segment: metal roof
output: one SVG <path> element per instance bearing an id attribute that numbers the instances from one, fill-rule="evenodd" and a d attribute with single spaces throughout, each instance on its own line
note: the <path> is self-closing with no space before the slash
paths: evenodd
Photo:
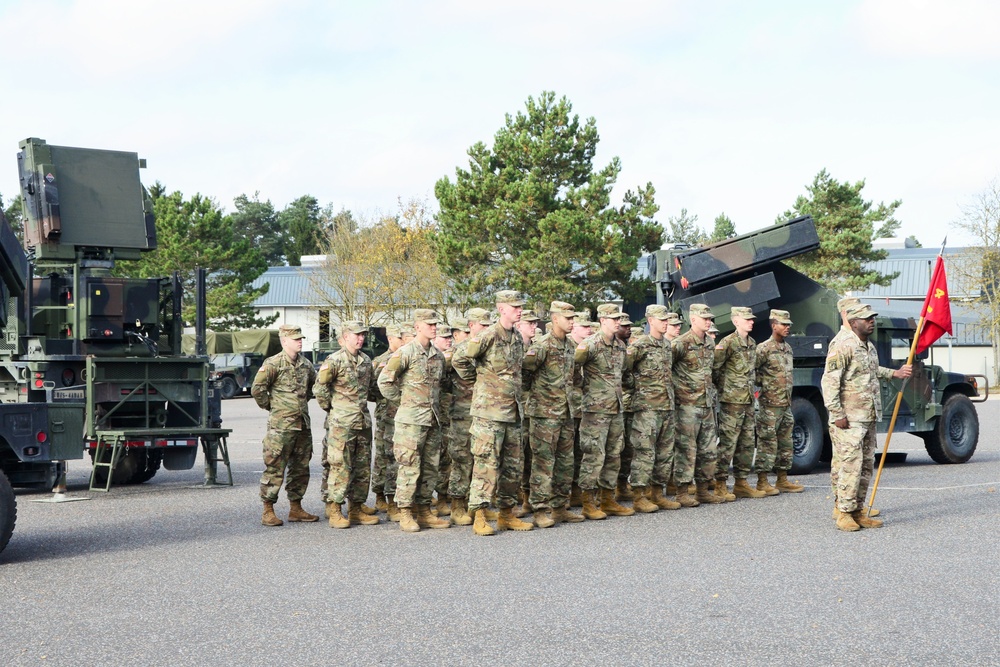
<path id="1" fill-rule="evenodd" d="M 253 281 L 252 287 L 259 287 L 265 283 L 269 284 L 269 291 L 253 303 L 254 308 L 275 307 L 315 307 L 334 298 L 331 296 L 323 300 L 317 298 L 317 285 L 310 281 L 309 276 L 324 270 L 322 266 L 281 266 L 270 268 L 263 274 Z M 327 288 L 327 294 L 334 294 L 331 288 Z M 336 301 L 340 301 L 339 296 Z"/>
<path id="2" fill-rule="evenodd" d="M 852 291 L 851 295 L 865 299 L 876 298 L 910 299 L 923 301 L 929 287 L 931 275 L 939 248 L 903 248 L 887 250 L 888 255 L 886 259 L 865 264 L 865 268 L 876 270 L 883 274 L 900 273 L 888 286 L 873 285 L 864 291 Z M 979 285 L 971 285 L 955 272 L 948 270 L 967 249 L 963 248 L 950 249 L 946 248 L 944 254 L 950 297 L 954 300 L 976 298 L 980 295 Z"/>

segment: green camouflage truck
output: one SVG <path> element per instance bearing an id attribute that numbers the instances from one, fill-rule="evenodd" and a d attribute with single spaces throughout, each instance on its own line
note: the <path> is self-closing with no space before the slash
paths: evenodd
<path id="1" fill-rule="evenodd" d="M 813 218 L 805 216 L 701 248 L 678 247 L 657 251 L 645 259 L 654 287 L 656 301 L 685 316 L 691 303 L 704 303 L 712 307 L 720 338 L 734 331 L 729 312 L 732 306 L 750 306 L 758 320 L 752 335 L 759 343 L 771 336 L 767 318 L 770 308 L 788 310 L 794 323 L 788 341 L 794 354 L 794 473 L 805 473 L 814 469 L 821 460 L 830 460 L 830 445 L 826 413 L 820 388 L 829 342 L 842 325 L 835 305 L 841 296 L 782 262 L 820 247 Z M 906 384 L 895 430 L 921 436 L 928 453 L 937 463 L 961 463 L 970 460 L 978 444 L 979 422 L 973 401 L 985 400 L 986 394 L 979 395 L 980 385 L 987 392 L 985 377 L 945 372 L 940 366 L 925 364 L 926 352 L 917 359 L 914 378 Z M 882 366 L 897 367 L 904 362 L 917 325 L 912 318 L 878 317 L 874 341 Z M 901 380 L 883 384 L 884 419 L 878 426 L 879 432 L 887 432 Z"/>
<path id="2" fill-rule="evenodd" d="M 90 454 L 93 464 L 90 482 L 91 490 L 109 491 L 111 485 L 149 481 L 159 469 L 184 470 L 193 468 L 199 448 L 205 453 L 206 482 L 214 483 L 217 462 L 229 464 L 226 438 L 231 431 L 221 428 L 221 404 L 209 375 L 211 367 L 205 354 L 185 355 L 182 349 L 181 282 L 178 275 L 160 278 L 124 278 L 113 273 L 117 260 L 136 260 L 156 247 L 156 230 L 150 197 L 138 178 L 143 163 L 135 153 L 57 146 L 33 137 L 20 142 L 17 160 L 25 216 L 23 247 L 5 218 L 0 223 L 0 549 L 7 545 L 17 516 L 13 486 L 51 488 L 62 480 L 67 462 Z M 204 288 L 197 295 L 198 329 L 204 337 Z"/>

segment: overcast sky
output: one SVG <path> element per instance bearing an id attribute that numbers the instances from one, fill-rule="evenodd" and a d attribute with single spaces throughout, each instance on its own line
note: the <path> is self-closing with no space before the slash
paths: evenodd
<path id="1" fill-rule="evenodd" d="M 5 0 L 0 6 L 0 58 L 4 95 L 0 111 L 0 191 L 7 202 L 17 191 L 17 141 L 33 135 L 54 144 L 134 151 L 148 161 L 143 182 L 161 181 L 171 190 L 209 195 L 229 211 L 236 195 L 258 191 L 279 209 L 302 194 L 364 214 L 395 209 L 398 198 L 433 198 L 434 183 L 467 163 L 466 151 L 476 141 L 491 143 L 506 114 L 522 110 L 526 99 L 548 89 L 569 98 L 581 118 L 594 117 L 601 137 L 596 165 L 618 156 L 624 164 L 616 194 L 650 181 L 656 188 L 662 223 L 685 207 L 707 228 L 724 211 L 742 233 L 773 223 L 824 167 L 838 180 L 866 180 L 863 196 L 876 202 L 900 199 L 901 232 L 934 247 L 948 232 L 950 247 L 970 240 L 948 230 L 972 198 L 1000 174 L 1000 3 L 989 0 L 871 0 L 807 2 L 681 1 L 330 2 L 237 0 L 85 0 Z"/>

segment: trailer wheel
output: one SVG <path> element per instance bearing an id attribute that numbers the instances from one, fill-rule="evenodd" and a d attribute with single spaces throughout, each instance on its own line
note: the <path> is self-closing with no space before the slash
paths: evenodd
<path id="1" fill-rule="evenodd" d="M 817 465 L 823 452 L 824 438 L 824 431 L 822 421 L 816 408 L 811 402 L 803 398 L 793 398 L 791 407 L 794 423 L 792 435 L 793 445 L 793 462 L 791 470 L 792 474 L 805 474 L 811 472 Z"/>
<path id="2" fill-rule="evenodd" d="M 12 536 L 16 521 L 17 510 L 16 505 L 16 498 L 14 494 L 13 489 L 6 475 L 0 469 L 0 553 L 4 550 Z"/>
<path id="3" fill-rule="evenodd" d="M 143 456 L 139 459 L 140 466 L 134 475 L 129 479 L 128 484 L 142 484 L 152 479 L 160 468 L 162 459 L 162 452 L 158 451 L 151 451 L 147 452 L 142 452 Z"/>
<path id="4" fill-rule="evenodd" d="M 975 408 L 969 398 L 961 394 L 953 394 L 945 400 L 941 414 L 932 431 L 924 434 L 925 448 L 932 459 L 938 463 L 964 463 L 972 457 L 977 447 L 979 434 L 979 421 Z"/>
<path id="5" fill-rule="evenodd" d="M 221 379 L 220 391 L 221 398 L 226 400 L 231 399 L 239 392 L 239 387 L 235 380 L 232 377 L 226 376 Z"/>
<path id="6" fill-rule="evenodd" d="M 139 471 L 145 469 L 145 452 L 129 449 L 122 454 L 112 472 L 112 485 L 130 484 Z M 97 484 L 104 485 L 107 480 L 107 468 L 103 467 L 95 469 L 95 480 Z M 106 449 L 102 458 L 106 461 L 110 460 L 111 451 Z M 95 450 L 90 450 L 91 461 L 94 461 Z"/>

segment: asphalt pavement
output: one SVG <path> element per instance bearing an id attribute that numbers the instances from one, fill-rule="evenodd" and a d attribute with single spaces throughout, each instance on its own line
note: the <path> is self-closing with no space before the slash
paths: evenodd
<path id="1" fill-rule="evenodd" d="M 890 451 L 907 453 L 907 460 L 885 468 L 875 504 L 884 512 L 885 528 L 848 534 L 834 528 L 828 469 L 796 477 L 807 489 L 797 494 L 479 538 L 463 527 L 404 535 L 395 523 L 333 530 L 325 522 L 261 527 L 258 488 L 264 415 L 249 398 L 224 402 L 236 487 L 202 489 L 202 457 L 192 471 L 160 471 L 151 482 L 102 494 L 87 491 L 88 461 L 73 462 L 69 473 L 70 496 L 90 499 L 84 502 L 38 503 L 49 494 L 19 491 L 17 530 L 0 560 L 0 665 L 598 665 L 716 664 L 721 665 L 1000 665 L 1000 399 L 978 405 L 982 431 L 975 456 L 965 465 L 934 465 L 915 436 L 894 435 Z M 319 453 L 304 507 L 319 513 Z M 288 512 L 282 495 L 278 515 Z"/>

